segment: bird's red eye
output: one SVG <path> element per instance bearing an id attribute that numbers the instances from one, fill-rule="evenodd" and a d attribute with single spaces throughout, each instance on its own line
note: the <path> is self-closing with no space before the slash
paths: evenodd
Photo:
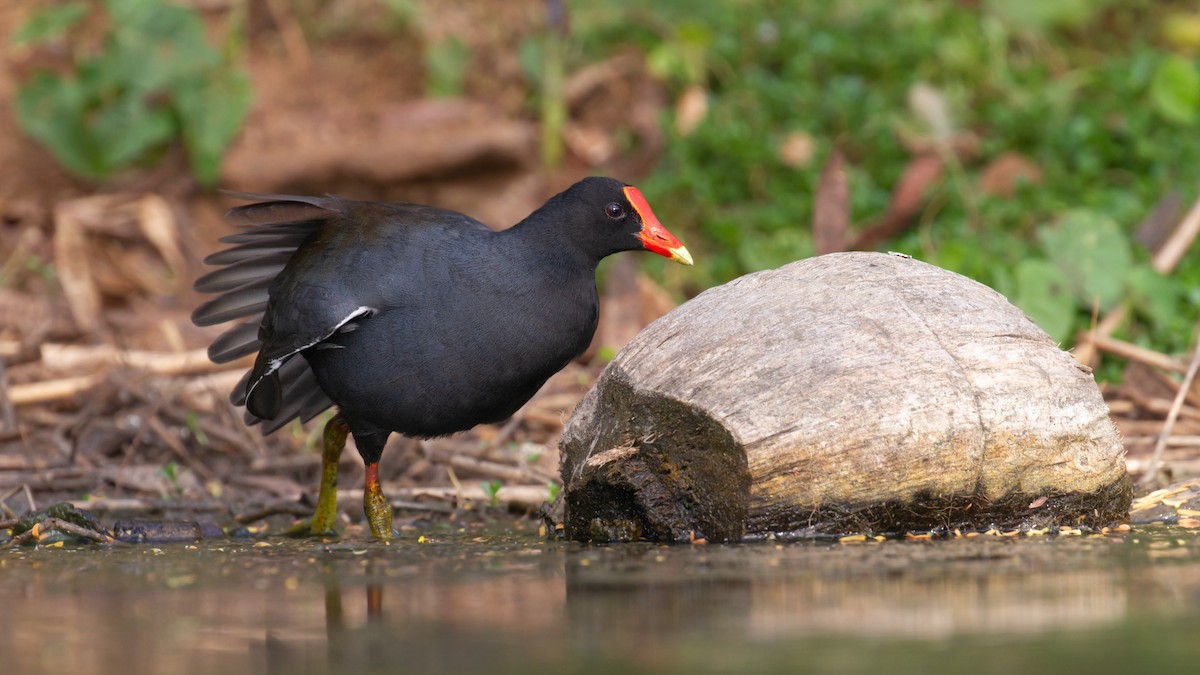
<path id="1" fill-rule="evenodd" d="M 625 211 L 622 205 L 617 202 L 612 202 L 605 207 L 606 215 L 612 219 L 619 219 L 625 216 Z"/>

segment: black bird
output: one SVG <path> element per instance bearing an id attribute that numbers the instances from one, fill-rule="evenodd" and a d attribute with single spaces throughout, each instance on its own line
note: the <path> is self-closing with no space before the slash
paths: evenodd
<path id="1" fill-rule="evenodd" d="M 264 201 L 232 209 L 226 218 L 244 229 L 219 241 L 233 245 L 206 258 L 205 263 L 223 266 L 196 280 L 196 291 L 220 294 L 197 308 L 191 318 L 201 326 L 241 320 L 212 343 L 208 355 L 217 364 L 258 353 L 253 367 L 236 387 L 230 400 L 246 407 L 246 423 L 263 425 L 265 435 L 298 418 L 305 422 L 335 404 L 339 411 L 325 426 L 322 483 L 312 532 L 331 533 L 336 519 L 336 471 L 347 433 L 352 434 L 366 465 L 364 508 L 375 538 L 394 537 L 391 509 L 380 489 L 376 466 L 392 431 L 419 438 L 441 436 L 511 416 L 553 374 L 586 349 L 597 327 L 598 303 L 594 271 L 602 258 L 624 250 L 648 250 L 690 266 L 690 253 L 659 222 L 638 189 L 607 177 L 581 180 L 506 231 L 494 231 L 462 213 L 416 204 L 343 200 L 332 196 L 239 195 Z"/>

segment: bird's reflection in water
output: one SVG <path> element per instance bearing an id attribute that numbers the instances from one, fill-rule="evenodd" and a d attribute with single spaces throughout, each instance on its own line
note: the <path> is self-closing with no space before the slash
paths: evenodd
<path id="1" fill-rule="evenodd" d="M 323 631 L 309 629 L 301 626 L 298 620 L 291 625 L 266 632 L 265 650 L 268 672 L 292 675 L 314 672 L 340 672 L 347 668 L 365 670 L 397 662 L 396 637 L 387 624 L 384 606 L 384 585 L 379 573 L 380 563 L 372 560 L 367 566 L 365 585 L 359 578 L 345 584 L 341 575 L 328 567 L 314 582 L 323 586 Z"/>
<path id="2" fill-rule="evenodd" d="M 823 653 L 830 670 L 852 656 L 863 661 L 862 672 L 882 672 L 906 655 L 956 648 L 964 660 L 944 665 L 942 672 L 967 672 L 979 649 L 1052 657 L 1064 642 L 1085 646 L 1100 671 L 1132 672 L 1151 662 L 1163 672 L 1178 672 L 1179 646 L 1196 647 L 1185 631 L 1200 623 L 1200 534 L 1159 527 L 1120 536 L 996 537 L 920 542 L 755 544 L 662 547 L 648 544 L 591 546 L 544 540 L 529 532 L 436 531 L 423 544 L 380 546 L 353 541 L 315 545 L 311 542 L 231 545 L 20 550 L 0 557 L 0 647 L 4 673 L 176 672 L 239 673 L 412 672 L 643 672 L 655 663 L 660 671 L 697 672 L 695 664 L 733 664 L 760 657 L 788 663 L 801 653 L 810 661 Z M 1127 645 L 1132 656 L 1106 669 Z"/>
<path id="3" fill-rule="evenodd" d="M 1092 554 L 1061 542 L 1041 547 L 998 540 L 875 545 L 607 546 L 550 546 L 525 556 L 538 562 L 520 569 L 487 570 L 487 554 L 472 553 L 436 568 L 390 567 L 387 558 L 371 560 L 364 579 L 328 574 L 325 583 L 325 628 L 320 661 L 332 669 L 368 671 L 403 662 L 411 673 L 425 668 L 474 671 L 508 663 L 564 664 L 573 662 L 667 664 L 699 646 L 787 643 L 831 636 L 928 641 L 971 636 L 1035 637 L 1049 632 L 1099 630 L 1120 624 L 1138 603 L 1162 604 L 1162 593 L 1133 596 L 1121 566 L 1087 564 Z M 294 675 L 319 657 L 298 644 L 291 654 L 272 662 L 272 669 Z"/>

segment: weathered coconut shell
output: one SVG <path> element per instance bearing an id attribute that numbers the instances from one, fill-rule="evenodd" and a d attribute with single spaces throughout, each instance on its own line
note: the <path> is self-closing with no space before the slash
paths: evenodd
<path id="1" fill-rule="evenodd" d="M 1091 374 L 999 293 L 960 275 L 903 256 L 843 252 L 745 276 L 705 292 L 653 323 L 616 356 L 569 420 L 560 447 L 567 533 L 574 539 L 738 540 L 774 534 L 795 536 L 936 529 L 1110 524 L 1127 518 L 1131 492 L 1121 440 Z"/>

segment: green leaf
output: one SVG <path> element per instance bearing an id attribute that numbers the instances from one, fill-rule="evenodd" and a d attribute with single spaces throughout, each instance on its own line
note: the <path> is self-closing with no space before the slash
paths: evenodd
<path id="1" fill-rule="evenodd" d="M 391 25 L 391 29 L 398 32 L 406 27 L 417 24 L 422 18 L 423 9 L 418 0 L 384 0 L 384 4 L 388 10 Z"/>
<path id="2" fill-rule="evenodd" d="M 1085 210 L 1074 210 L 1064 215 L 1056 226 L 1042 228 L 1039 233 L 1046 256 L 1064 273 L 1079 304 L 1090 309 L 1097 300 L 1101 311 L 1109 310 L 1122 296 L 1126 277 L 1132 264 L 1132 257 L 1128 240 L 1115 221 L 1098 213 Z"/>
<path id="3" fill-rule="evenodd" d="M 1053 28 L 1073 28 L 1084 24 L 1102 9 L 1105 3 L 1101 0 L 989 0 L 986 5 L 988 12 L 1017 28 L 1042 32 Z"/>
<path id="4" fill-rule="evenodd" d="M 66 169 L 89 178 L 100 178 L 116 170 L 148 160 L 178 136 L 184 143 L 194 175 L 203 183 L 215 182 L 223 152 L 240 127 L 250 102 L 249 84 L 244 75 L 223 62 L 217 51 L 208 43 L 204 24 L 195 10 L 156 0 L 103 0 L 110 26 L 101 52 L 76 62 L 75 73 L 63 76 L 40 72 L 19 87 L 15 101 L 18 120 L 24 132 L 46 146 Z"/>
<path id="5" fill-rule="evenodd" d="M 426 49 L 424 56 L 425 68 L 425 89 L 427 94 L 434 97 L 453 97 L 461 94 L 465 73 L 470 61 L 471 54 L 467 45 L 454 36 Z"/>
<path id="6" fill-rule="evenodd" d="M 10 37 L 10 43 L 14 45 L 22 45 L 46 42 L 59 37 L 80 20 L 88 13 L 88 4 L 83 2 L 70 2 L 62 5 L 35 10 L 29 17 Z"/>
<path id="7" fill-rule="evenodd" d="M 543 41 L 536 37 L 526 37 L 518 44 L 518 59 L 528 84 L 535 89 L 540 87 L 544 67 L 543 62 L 546 50 Z"/>
<path id="8" fill-rule="evenodd" d="M 146 92 L 157 92 L 177 85 L 182 81 L 210 73 L 220 65 L 219 55 L 207 41 L 203 24 L 195 12 L 180 7 L 142 0 L 109 0 L 108 5 L 115 26 L 110 44 L 103 55 L 103 71 L 123 86 Z"/>
<path id="9" fill-rule="evenodd" d="M 226 148 L 240 129 L 251 103 L 251 91 L 248 79 L 242 72 L 227 70 L 215 73 L 206 80 L 195 82 L 188 86 L 179 86 L 174 91 L 174 98 L 181 121 L 183 140 L 193 174 L 204 184 L 214 184 L 219 176 L 221 159 Z"/>
<path id="10" fill-rule="evenodd" d="M 809 233 L 799 228 L 791 228 L 774 232 L 767 235 L 743 240 L 738 250 L 738 258 L 741 265 L 751 271 L 776 268 L 812 255 L 813 249 Z"/>
<path id="11" fill-rule="evenodd" d="M 169 111 L 162 107 L 152 108 L 137 94 L 128 92 L 97 111 L 92 119 L 89 132 L 99 150 L 98 158 L 102 165 L 101 170 L 106 173 L 131 165 L 143 160 L 151 150 L 164 145 L 174 136 L 177 130 L 175 122 Z"/>
<path id="12" fill-rule="evenodd" d="M 1149 319 L 1156 331 L 1167 331 L 1175 329 L 1177 324 L 1182 323 L 1185 331 L 1188 323 L 1184 318 L 1185 314 L 1179 304 L 1186 298 L 1187 286 L 1178 280 L 1161 275 L 1149 266 L 1142 265 L 1133 269 L 1127 277 L 1134 309 Z"/>
<path id="13" fill-rule="evenodd" d="M 1190 124 L 1195 122 L 1200 111 L 1200 76 L 1192 60 L 1181 56 L 1171 55 L 1159 62 L 1150 84 L 1150 100 L 1155 110 L 1161 115 L 1171 121 L 1182 124 Z"/>
<path id="14" fill-rule="evenodd" d="M 498 495 L 500 490 L 503 486 L 503 482 L 497 479 L 489 480 L 480 483 L 482 490 L 489 499 L 489 506 L 494 507 L 498 506 Z"/>
<path id="15" fill-rule="evenodd" d="M 15 99 L 15 107 L 18 124 L 26 134 L 44 144 L 60 163 L 69 170 L 84 177 L 95 178 L 103 174 L 102 162 L 98 158 L 96 148 L 85 126 L 83 114 L 86 108 L 86 94 L 77 80 L 58 76 L 47 71 L 39 71 L 18 89 Z"/>
<path id="16" fill-rule="evenodd" d="M 650 72 L 661 79 L 672 81 L 682 85 L 700 84 L 704 80 L 706 73 L 712 34 L 706 26 L 693 22 L 685 22 L 678 27 L 672 39 L 660 43 L 647 54 L 647 66 Z"/>
<path id="17" fill-rule="evenodd" d="M 208 445 L 210 441 L 206 433 L 200 423 L 199 415 L 194 411 L 188 411 L 185 422 L 187 427 L 197 441 L 202 445 Z"/>
<path id="18" fill-rule="evenodd" d="M 1016 267 L 1015 280 L 1017 294 L 1014 303 L 1032 320 L 1056 341 L 1061 343 L 1070 338 L 1075 320 L 1075 304 L 1071 294 L 1069 280 L 1057 266 L 1045 260 L 1032 259 L 1023 261 Z"/>

